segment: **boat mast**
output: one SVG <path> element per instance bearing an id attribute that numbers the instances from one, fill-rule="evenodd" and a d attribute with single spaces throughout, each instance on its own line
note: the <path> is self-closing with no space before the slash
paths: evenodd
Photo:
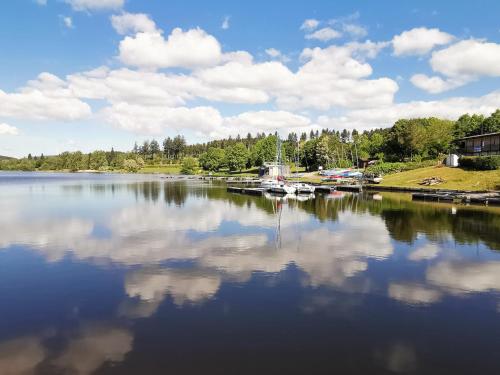
<path id="1" fill-rule="evenodd" d="M 281 140 L 278 133 L 276 132 L 277 141 L 276 160 L 276 166 L 278 166 L 279 170 L 279 176 L 283 176 L 282 163 L 281 141 Z"/>
<path id="2" fill-rule="evenodd" d="M 296 150 L 295 165 L 295 173 L 298 174 L 298 169 L 300 162 L 300 145 L 298 137 L 297 139 L 297 146 Z"/>

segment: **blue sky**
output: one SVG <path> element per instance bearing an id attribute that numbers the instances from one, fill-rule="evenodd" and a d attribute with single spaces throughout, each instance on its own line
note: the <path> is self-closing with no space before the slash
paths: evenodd
<path id="1" fill-rule="evenodd" d="M 182 133 L 192 142 L 257 131 L 274 132 L 307 131 L 324 127 L 365 129 L 391 125 L 397 118 L 435 115 L 453 119 L 466 112 L 490 113 L 499 105 L 500 47 L 500 3 L 493 1 L 398 1 L 317 1 L 275 2 L 265 1 L 241 2 L 102 0 L 21 0 L 3 2 L 0 8 L 0 155 L 52 154 L 67 150 L 130 149 L 135 141 L 154 137 L 158 139 Z"/>

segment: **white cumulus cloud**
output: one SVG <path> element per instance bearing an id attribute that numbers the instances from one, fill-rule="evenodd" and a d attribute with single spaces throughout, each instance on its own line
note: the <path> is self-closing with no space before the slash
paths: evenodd
<path id="1" fill-rule="evenodd" d="M 147 15 L 142 13 L 129 13 L 125 12 L 118 15 L 112 15 L 110 19 L 113 27 L 119 34 L 124 35 L 129 33 L 148 32 L 153 33 L 157 31 L 155 22 Z"/>
<path id="2" fill-rule="evenodd" d="M 281 52 L 278 50 L 274 48 L 270 48 L 265 50 L 266 54 L 270 56 L 271 57 L 276 58 L 280 56 L 281 56 Z"/>
<path id="3" fill-rule="evenodd" d="M 79 120 L 88 117 L 91 113 L 91 109 L 89 105 L 78 98 L 67 88 L 67 84 L 62 80 L 56 76 L 46 72 L 40 74 L 36 80 L 29 81 L 27 86 L 20 88 L 17 92 L 9 93 L 0 90 L 0 116 L 7 117 L 37 120 L 53 120 L 70 121 Z"/>
<path id="4" fill-rule="evenodd" d="M 486 95 L 479 97 L 454 97 L 441 100 L 427 101 L 413 101 L 402 103 L 392 103 L 389 105 L 382 105 L 372 108 L 351 110 L 341 116 L 319 116 L 318 122 L 322 127 L 329 128 L 343 129 L 343 128 L 360 130 L 391 126 L 397 120 L 403 118 L 434 117 L 455 120 L 465 113 L 476 113 L 485 115 L 489 115 L 497 109 L 500 101 L 500 91 L 494 91 Z"/>
<path id="5" fill-rule="evenodd" d="M 319 26 L 319 21 L 315 19 L 306 19 L 303 23 L 300 28 L 302 30 L 311 31 L 315 29 Z"/>
<path id="6" fill-rule="evenodd" d="M 343 35 L 340 32 L 329 27 L 325 27 L 325 28 L 320 29 L 313 32 L 305 35 L 306 40 L 307 39 L 312 39 L 319 40 L 325 42 L 326 42 L 333 39 L 339 38 Z"/>
<path id="7" fill-rule="evenodd" d="M 455 79 L 443 79 L 438 76 L 434 76 L 430 77 L 424 74 L 414 74 L 410 80 L 412 84 L 421 89 L 430 93 L 435 94 L 443 92 L 463 85 L 467 80 Z"/>
<path id="8" fill-rule="evenodd" d="M 190 108 L 186 107 L 180 107 L 148 106 L 132 104 L 121 102 L 105 108 L 102 112 L 102 114 L 108 122 L 116 126 L 125 130 L 142 134 L 162 134 L 165 129 L 173 129 L 178 132 L 182 132 L 189 129 L 198 133 L 204 135 L 216 130 L 222 123 L 222 117 L 217 109 L 207 106 L 203 106 Z"/>
<path id="9" fill-rule="evenodd" d="M 365 37 L 368 33 L 366 27 L 359 25 L 351 23 L 345 23 L 347 24 L 343 24 L 342 28 L 344 32 L 350 35 L 354 38 L 360 38 Z"/>
<path id="10" fill-rule="evenodd" d="M 154 69 L 158 68 L 179 67 L 190 68 L 215 65 L 221 61 L 222 57 L 221 47 L 217 39 L 203 30 L 198 28 L 185 31 L 179 28 L 175 28 L 166 40 L 160 32 L 141 32 L 132 37 L 128 36 L 120 42 L 119 48 L 120 52 L 119 56 L 121 61 L 125 64 L 144 68 Z"/>
<path id="11" fill-rule="evenodd" d="M 404 32 L 399 35 L 394 36 L 392 40 L 394 55 L 398 56 L 407 55 L 423 55 L 429 52 L 437 46 L 444 45 L 451 43 L 454 39 L 453 35 L 443 32 L 436 28 L 429 29 L 424 27 L 419 27 Z"/>
<path id="12" fill-rule="evenodd" d="M 122 8 L 124 4 L 124 0 L 65 0 L 65 2 L 69 4 L 74 10 L 79 11 L 105 10 L 114 9 L 118 9 Z"/>
<path id="13" fill-rule="evenodd" d="M 470 39 L 461 41 L 446 48 L 433 53 L 430 62 L 432 69 L 435 71 L 450 77 L 472 77 L 485 76 L 496 77 L 500 76 L 500 44 L 478 40 Z"/>
<path id="14" fill-rule="evenodd" d="M 356 39 L 364 37 L 368 34 L 367 28 L 359 24 L 357 21 L 360 17 L 360 12 L 356 12 L 345 16 L 334 19 L 329 20 L 328 23 L 329 24 L 337 29 L 341 29 L 344 33 L 353 38 Z"/>
<path id="15" fill-rule="evenodd" d="M 291 60 L 288 56 L 284 55 L 281 51 L 275 48 L 269 48 L 265 50 L 265 52 L 266 54 L 273 59 L 279 60 L 283 62 L 284 63 L 290 62 Z"/>
<path id="16" fill-rule="evenodd" d="M 239 134 L 246 134 L 249 132 L 255 132 L 255 128 L 267 133 L 276 131 L 280 131 L 280 133 L 286 133 L 296 128 L 303 129 L 311 125 L 311 120 L 307 117 L 284 111 L 264 111 L 255 111 L 245 112 L 238 115 L 225 118 L 224 123 L 224 129 L 222 129 L 220 136 L 234 135 Z"/>
<path id="17" fill-rule="evenodd" d="M 437 76 L 433 77 L 429 77 L 423 74 L 417 74 L 413 76 L 411 80 L 414 85 L 430 93 L 438 93 L 462 86 L 470 82 L 477 80 L 482 77 L 500 77 L 500 44 L 480 40 L 470 39 L 460 41 L 446 48 L 433 52 L 430 61 L 431 68 L 437 73 L 443 74 L 444 78 Z"/>
<path id="18" fill-rule="evenodd" d="M 0 123 L 0 135 L 18 135 L 18 130 L 17 128 L 6 123 Z"/>

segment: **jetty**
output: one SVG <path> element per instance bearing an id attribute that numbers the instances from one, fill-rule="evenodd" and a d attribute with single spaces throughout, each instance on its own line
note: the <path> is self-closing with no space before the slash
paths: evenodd
<path id="1" fill-rule="evenodd" d="M 459 200 L 454 195 L 446 193 L 413 193 L 412 196 L 412 200 L 433 201 L 437 201 L 437 202 L 441 201 L 452 202 L 456 199 Z"/>
<path id="2" fill-rule="evenodd" d="M 258 196 L 263 196 L 267 189 L 263 188 L 249 188 L 245 187 L 227 186 L 227 192 L 230 192 L 234 193 L 251 195 Z"/>
<path id="3" fill-rule="evenodd" d="M 454 202 L 468 204 L 500 205 L 500 194 L 496 193 L 459 193 L 452 191 L 439 191 L 437 192 L 427 193 L 420 192 L 412 194 L 412 200 L 428 201 L 441 202 Z"/>
<path id="4" fill-rule="evenodd" d="M 361 185 L 312 185 L 315 187 L 315 191 L 318 192 L 326 193 L 330 193 L 334 191 L 338 191 L 357 192 L 362 192 L 363 189 Z"/>
<path id="5" fill-rule="evenodd" d="M 328 194 L 335 191 L 358 192 L 362 192 L 362 186 L 358 185 L 312 185 L 315 187 L 315 191 L 319 193 L 324 193 Z M 227 192 L 259 196 L 265 195 L 263 194 L 269 190 L 265 188 L 259 187 L 243 187 L 235 186 L 228 184 L 227 187 Z"/>

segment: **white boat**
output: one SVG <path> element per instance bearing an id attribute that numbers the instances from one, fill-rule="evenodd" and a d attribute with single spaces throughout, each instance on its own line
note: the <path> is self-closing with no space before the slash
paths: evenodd
<path id="1" fill-rule="evenodd" d="M 260 187 L 265 189 L 269 189 L 274 186 L 278 185 L 280 183 L 276 180 L 270 179 L 266 179 L 261 182 Z"/>
<path id="2" fill-rule="evenodd" d="M 260 186 L 262 188 L 268 191 L 276 193 L 285 194 L 293 194 L 296 192 L 296 188 L 292 185 L 288 184 L 283 181 L 275 180 L 273 179 L 263 180 Z"/>
<path id="3" fill-rule="evenodd" d="M 285 194 L 293 194 L 296 192 L 296 188 L 294 186 L 286 184 L 282 182 L 277 182 L 276 184 L 272 185 L 269 189 L 269 191 L 276 193 Z"/>
<path id="4" fill-rule="evenodd" d="M 381 175 L 379 175 L 372 173 L 365 173 L 363 176 L 363 178 L 366 182 L 371 183 L 377 184 L 381 183 L 383 179 Z"/>
<path id="5" fill-rule="evenodd" d="M 311 194 L 315 192 L 315 187 L 311 185 L 304 183 L 296 183 L 291 186 L 294 186 L 298 194 Z"/>

